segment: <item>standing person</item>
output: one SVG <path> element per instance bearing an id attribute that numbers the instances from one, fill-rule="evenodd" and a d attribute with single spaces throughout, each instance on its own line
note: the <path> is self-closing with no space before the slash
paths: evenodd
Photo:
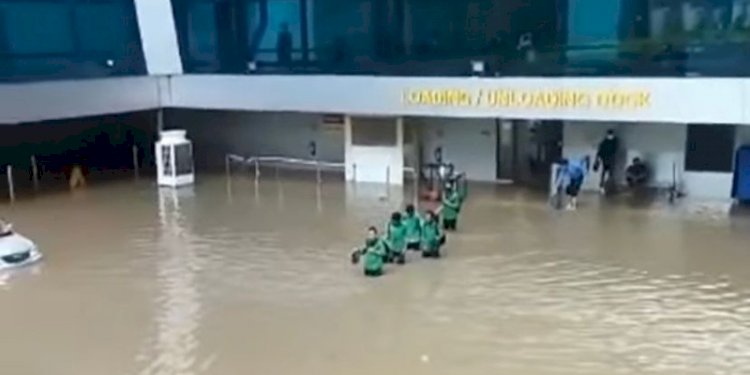
<path id="1" fill-rule="evenodd" d="M 86 187 L 86 179 L 83 170 L 81 166 L 76 164 L 72 166 L 69 179 L 69 186 L 71 190 L 82 188 Z"/>
<path id="2" fill-rule="evenodd" d="M 293 38 L 287 23 L 283 23 L 281 26 L 281 30 L 278 35 L 277 40 L 277 60 L 280 65 L 286 68 L 291 67 L 292 57 L 293 42 Z"/>
<path id="3" fill-rule="evenodd" d="M 361 249 L 356 249 L 352 255 L 352 262 L 356 264 L 359 262 L 360 257 L 364 257 L 364 272 L 365 276 L 375 277 L 382 275 L 384 262 L 386 255 L 386 247 L 384 242 L 378 235 L 378 230 L 374 227 L 370 227 L 368 230 L 367 237 L 365 241 L 365 246 Z"/>
<path id="4" fill-rule="evenodd" d="M 568 198 L 567 210 L 575 210 L 577 207 L 577 198 L 585 178 L 589 169 L 589 156 L 585 156 L 584 158 L 576 160 L 563 159 L 559 164 L 560 164 L 555 181 L 555 186 L 558 191 L 564 191 Z"/>
<path id="5" fill-rule="evenodd" d="M 432 211 L 428 211 L 426 215 L 426 219 L 423 225 L 422 234 L 422 257 L 431 257 L 440 258 L 440 248 L 445 242 L 445 236 L 441 230 L 438 216 Z"/>
<path id="6" fill-rule="evenodd" d="M 406 250 L 412 250 L 419 251 L 420 247 L 422 226 L 422 219 L 415 209 L 414 205 L 410 204 L 406 206 L 403 222 L 406 227 Z"/>
<path id="7" fill-rule="evenodd" d="M 599 189 L 602 194 L 606 193 L 607 184 L 609 179 L 613 178 L 612 174 L 614 169 L 619 148 L 619 140 L 614 133 L 614 129 L 609 129 L 606 134 L 605 138 L 599 143 L 594 168 L 596 172 L 601 166 L 600 184 Z"/>
<path id="8" fill-rule="evenodd" d="M 394 260 L 399 264 L 405 264 L 405 253 L 407 237 L 407 228 L 402 219 L 402 215 L 398 212 L 394 212 L 392 215 L 390 220 L 386 227 L 387 229 L 386 238 L 388 247 L 390 252 L 389 257 Z"/>
<path id="9" fill-rule="evenodd" d="M 451 230 L 455 231 L 457 227 L 458 216 L 460 211 L 460 198 L 455 189 L 451 187 L 444 192 L 441 210 L 443 221 L 443 228 L 446 230 Z"/>

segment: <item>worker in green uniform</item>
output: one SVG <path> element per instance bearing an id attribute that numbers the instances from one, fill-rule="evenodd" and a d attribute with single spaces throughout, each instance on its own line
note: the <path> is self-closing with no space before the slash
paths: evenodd
<path id="1" fill-rule="evenodd" d="M 465 177 L 464 178 L 462 174 L 462 177 L 456 179 L 456 185 L 455 183 L 457 194 L 458 192 L 460 206 L 463 206 L 464 201 L 465 201 L 468 194 L 468 185 L 466 184 Z"/>
<path id="2" fill-rule="evenodd" d="M 414 205 L 410 204 L 406 206 L 403 222 L 406 227 L 406 249 L 409 250 L 419 251 L 421 239 L 422 219 L 418 212 L 417 213 Z"/>
<path id="3" fill-rule="evenodd" d="M 440 249 L 445 242 L 445 236 L 441 230 L 438 216 L 432 211 L 428 211 L 422 227 L 422 257 L 431 257 L 440 258 Z"/>
<path id="4" fill-rule="evenodd" d="M 454 188 L 447 189 L 443 197 L 441 210 L 443 221 L 443 228 L 446 230 L 451 230 L 455 231 L 457 228 L 458 217 L 461 206 L 460 198 L 457 192 Z"/>
<path id="5" fill-rule="evenodd" d="M 387 225 L 387 230 L 386 239 L 389 250 L 389 258 L 396 261 L 399 264 L 405 264 L 405 253 L 407 237 L 407 228 L 402 219 L 402 215 L 398 212 L 394 212 L 391 216 L 391 219 Z"/>
<path id="6" fill-rule="evenodd" d="M 386 246 L 384 240 L 379 237 L 377 229 L 374 227 L 369 227 L 365 245 L 362 249 L 357 249 L 351 254 L 353 264 L 357 264 L 362 256 L 364 259 L 364 272 L 365 276 L 373 277 L 382 275 L 386 254 Z"/>

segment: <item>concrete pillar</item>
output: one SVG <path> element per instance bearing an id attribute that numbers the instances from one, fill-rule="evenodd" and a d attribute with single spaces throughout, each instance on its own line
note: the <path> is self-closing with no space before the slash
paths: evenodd
<path id="1" fill-rule="evenodd" d="M 357 117 L 347 116 L 345 120 L 345 164 L 347 181 L 379 183 L 394 185 L 404 185 L 404 129 L 403 118 L 365 117 Z M 395 132 L 392 137 L 386 136 L 388 142 L 380 142 L 380 137 L 369 139 L 363 132 L 361 140 L 355 134 L 359 128 L 371 127 L 367 132 L 371 131 L 373 126 L 382 126 L 384 131 L 391 129 Z"/>
<path id="2" fill-rule="evenodd" d="M 135 5 L 142 45 L 148 73 L 150 75 L 176 75 L 182 73 L 182 68 L 175 24 L 170 0 L 135 0 Z"/>

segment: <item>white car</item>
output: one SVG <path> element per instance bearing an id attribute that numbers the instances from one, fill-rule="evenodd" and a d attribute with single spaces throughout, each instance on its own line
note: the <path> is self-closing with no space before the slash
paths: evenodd
<path id="1" fill-rule="evenodd" d="M 33 242 L 27 238 L 17 233 L 10 231 L 0 235 L 0 270 L 9 268 L 25 266 L 39 261 L 42 257 L 41 253 Z"/>

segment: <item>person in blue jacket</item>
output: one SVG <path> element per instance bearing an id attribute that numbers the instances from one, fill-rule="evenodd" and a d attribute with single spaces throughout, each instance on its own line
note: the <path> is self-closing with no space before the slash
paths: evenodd
<path id="1" fill-rule="evenodd" d="M 588 155 L 580 159 L 561 159 L 555 180 L 555 186 L 558 192 L 564 191 L 568 198 L 567 210 L 575 210 L 577 207 L 577 199 L 581 188 L 590 168 L 590 159 Z"/>

